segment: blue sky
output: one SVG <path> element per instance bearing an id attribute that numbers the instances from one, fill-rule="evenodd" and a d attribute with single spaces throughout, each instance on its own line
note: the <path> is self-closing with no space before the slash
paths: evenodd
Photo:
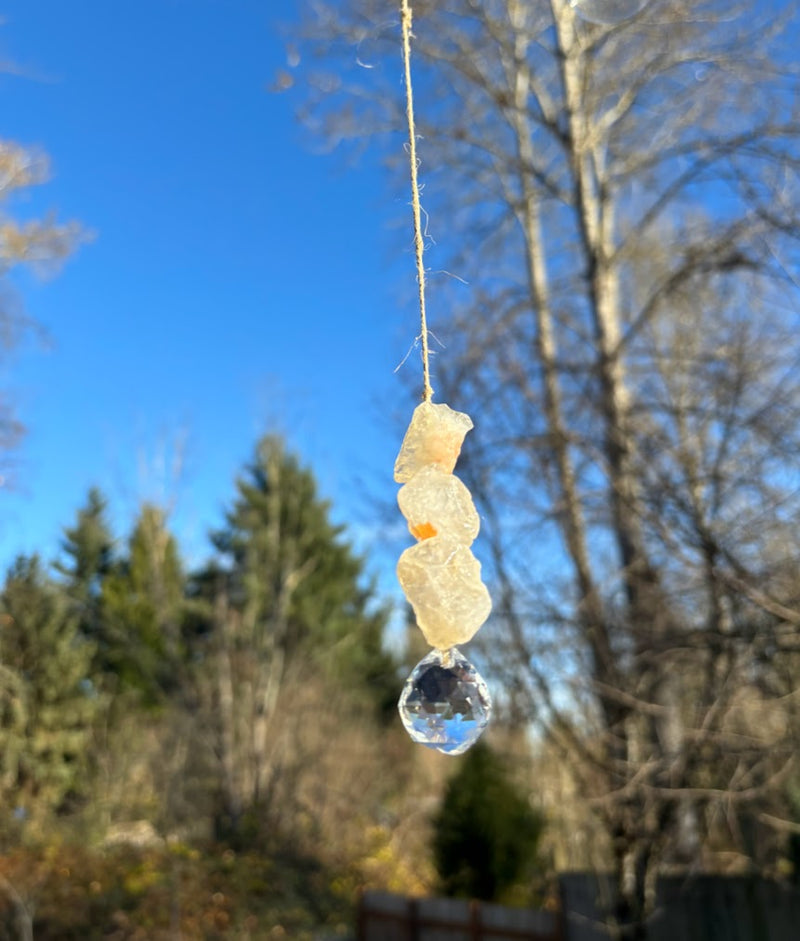
<path id="1" fill-rule="evenodd" d="M 358 546 L 371 552 L 368 493 L 390 499 L 399 428 L 380 411 L 409 404 L 405 383 L 394 371 L 417 334 L 413 298 L 413 257 L 387 225 L 409 211 L 390 195 L 376 156 L 368 154 L 353 168 L 342 158 L 317 152 L 295 118 L 296 98 L 267 91 L 285 57 L 281 26 L 291 27 L 299 6 L 291 0 L 140 0 L 136 4 L 93 0 L 1 0 L 0 54 L 17 72 L 0 76 L 1 136 L 46 151 L 52 163 L 52 180 L 10 207 L 17 216 L 54 211 L 60 220 L 77 219 L 95 235 L 54 279 L 20 281 L 27 309 L 49 331 L 49 349 L 29 341 L 1 371 L 29 431 L 17 456 L 13 487 L 0 489 L 0 566 L 20 552 L 39 551 L 49 558 L 91 483 L 106 490 L 121 534 L 141 498 L 174 502 L 173 525 L 191 559 L 205 552 L 205 538 L 232 494 L 232 481 L 260 433 L 277 428 L 314 469 L 338 520 L 355 520 Z M 177 449 L 184 454 L 177 476 L 167 465 Z M 410 291 L 397 286 L 406 275 Z M 404 369 L 419 367 L 413 356 Z"/>

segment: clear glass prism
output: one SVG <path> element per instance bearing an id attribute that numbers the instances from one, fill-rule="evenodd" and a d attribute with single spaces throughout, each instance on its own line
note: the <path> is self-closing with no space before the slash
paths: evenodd
<path id="1" fill-rule="evenodd" d="M 463 753 L 479 738 L 489 721 L 491 713 L 491 698 L 486 684 L 474 666 L 460 652 L 456 647 L 444 651 L 435 649 L 419 662 L 406 681 L 398 706 L 404 726 L 414 741 L 447 754 L 456 755 Z"/>

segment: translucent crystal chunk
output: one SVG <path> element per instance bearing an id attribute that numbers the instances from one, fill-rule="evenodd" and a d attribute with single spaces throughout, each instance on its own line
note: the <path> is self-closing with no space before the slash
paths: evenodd
<path id="1" fill-rule="evenodd" d="M 409 522 L 409 529 L 414 537 L 421 540 L 442 534 L 451 536 L 459 542 L 467 546 L 471 544 L 477 536 L 480 526 L 479 517 L 468 489 L 458 478 L 435 465 L 428 465 L 420 470 L 398 492 L 398 504 L 402 513 Z"/>
<path id="2" fill-rule="evenodd" d="M 423 402 L 415 410 L 401 446 L 394 468 L 394 480 L 399 483 L 405 483 L 426 465 L 436 464 L 448 473 L 453 470 L 466 434 L 474 426 L 468 415 L 455 411 L 445 404 Z"/>
<path id="3" fill-rule="evenodd" d="M 403 590 L 414 611 L 418 625 L 431 647 L 446 649 L 470 640 L 488 617 L 491 610 L 491 599 L 487 589 L 481 580 L 481 565 L 468 548 L 445 536 L 435 536 L 410 547 L 402 553 L 397 566 L 397 576 Z"/>
<path id="4" fill-rule="evenodd" d="M 491 710 L 491 698 L 485 682 L 472 664 L 455 647 L 445 651 L 434 650 L 419 662 L 406 681 L 398 706 L 403 724 L 414 741 L 451 755 L 462 754 L 479 738 L 489 721 Z"/>

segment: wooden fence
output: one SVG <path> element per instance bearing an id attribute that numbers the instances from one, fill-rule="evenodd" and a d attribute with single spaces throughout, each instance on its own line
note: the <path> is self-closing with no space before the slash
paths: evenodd
<path id="1" fill-rule="evenodd" d="M 699 876 L 692 879 L 661 879 L 657 885 L 656 904 L 648 934 L 651 941 L 707 941 L 797 941 L 800 937 L 800 890 L 784 884 L 761 878 Z"/>
<path id="2" fill-rule="evenodd" d="M 359 900 L 356 941 L 563 941 L 558 914 L 549 912 L 515 909 L 460 899 L 428 898 L 413 899 L 382 892 L 366 892 Z"/>
<path id="3" fill-rule="evenodd" d="M 689 876 L 658 879 L 656 886 L 655 906 L 647 925 L 647 941 L 798 941 L 800 937 L 800 890 L 792 886 L 758 877 Z M 614 936 L 605 925 L 603 913 L 613 909 L 614 894 L 611 879 L 581 873 L 563 875 L 559 880 L 564 916 L 564 941 L 607 941 Z"/>
<path id="4" fill-rule="evenodd" d="M 513 909 L 463 900 L 427 898 L 413 899 L 381 892 L 366 892 L 359 901 L 357 941 L 609 941 L 613 936 L 603 915 L 614 908 L 613 882 L 608 878 L 584 873 L 565 874 L 559 879 L 563 913 Z M 662 879 L 657 882 L 655 906 L 647 927 L 648 941 L 798 941 L 800 937 L 800 889 L 766 879 L 743 877 L 700 876 Z"/>

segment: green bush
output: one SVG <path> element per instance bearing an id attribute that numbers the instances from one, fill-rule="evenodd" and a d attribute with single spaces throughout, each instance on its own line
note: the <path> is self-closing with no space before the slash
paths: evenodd
<path id="1" fill-rule="evenodd" d="M 538 846 L 543 827 L 543 817 L 531 807 L 526 797 L 513 782 L 507 769 L 487 745 L 479 741 L 464 757 L 460 768 L 448 784 L 441 809 L 434 821 L 433 853 L 441 890 L 445 895 L 474 898 L 489 901 L 506 901 L 520 894 L 514 890 L 528 884 L 541 868 L 538 858 Z"/>

